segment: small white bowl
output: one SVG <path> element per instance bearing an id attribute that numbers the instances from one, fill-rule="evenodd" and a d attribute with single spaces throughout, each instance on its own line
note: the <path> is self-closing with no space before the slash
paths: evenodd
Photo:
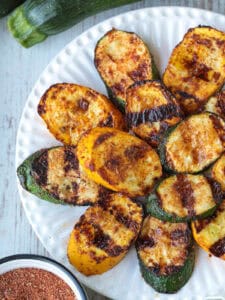
<path id="1" fill-rule="evenodd" d="M 15 269 L 22 268 L 36 268 L 48 271 L 56 275 L 62 279 L 71 288 L 75 295 L 77 300 L 88 300 L 87 294 L 82 286 L 71 272 L 59 263 L 49 258 L 42 256 L 27 254 L 20 254 L 16 255 L 10 256 L 0 259 L 0 274 L 2 274 Z"/>

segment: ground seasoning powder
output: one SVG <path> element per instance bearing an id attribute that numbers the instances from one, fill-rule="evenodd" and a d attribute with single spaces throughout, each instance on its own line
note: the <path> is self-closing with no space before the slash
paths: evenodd
<path id="1" fill-rule="evenodd" d="M 41 269 L 35 268 L 20 268 L 5 273 L 0 276 L 0 299 L 3 300 L 67 300 L 76 300 L 76 296 L 74 294 L 72 290 L 62 279 L 50 272 Z"/>

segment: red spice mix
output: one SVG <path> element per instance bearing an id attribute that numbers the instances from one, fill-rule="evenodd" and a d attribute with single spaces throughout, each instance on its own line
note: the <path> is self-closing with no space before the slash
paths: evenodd
<path id="1" fill-rule="evenodd" d="M 20 268 L 5 273 L 0 276 L 0 299 L 3 300 L 76 300 L 76 297 L 73 292 L 71 288 L 60 278 L 54 274 L 48 271 L 36 268 Z"/>

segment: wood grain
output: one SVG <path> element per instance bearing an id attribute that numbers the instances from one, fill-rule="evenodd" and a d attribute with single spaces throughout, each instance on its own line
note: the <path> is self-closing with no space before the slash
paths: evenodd
<path id="1" fill-rule="evenodd" d="M 37 45 L 30 49 L 24 49 L 9 35 L 6 25 L 6 18 L 0 19 L 0 68 L 1 90 L 0 99 L 1 103 L 0 118 L 1 152 L 0 159 L 0 172 L 1 176 L 0 185 L 0 257 L 6 256 L 18 253 L 30 253 L 48 256 L 48 254 L 36 237 L 32 229 L 27 220 L 20 202 L 17 190 L 15 167 L 15 146 L 17 129 L 20 118 L 26 99 L 39 75 L 50 60 L 53 57 L 70 41 L 87 29 L 105 19 L 130 10 L 146 7 L 155 6 L 186 6 L 206 9 L 220 13 L 225 15 L 225 0 L 215 1 L 197 0 L 187 1 L 186 0 L 176 1 L 171 0 L 165 1 L 151 1 L 149 0 L 107 11 L 86 19 L 82 22 L 63 33 L 49 38 L 43 43 Z M 102 300 L 107 298 L 87 289 L 89 299 Z"/>

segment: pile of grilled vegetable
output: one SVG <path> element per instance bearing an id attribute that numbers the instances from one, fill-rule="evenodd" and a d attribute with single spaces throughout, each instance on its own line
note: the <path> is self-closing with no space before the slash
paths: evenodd
<path id="1" fill-rule="evenodd" d="M 68 252 L 69 261 L 81 272 L 86 275 L 101 274 L 119 263 L 131 246 L 135 244 L 141 272 L 146 282 L 159 292 L 170 293 L 178 291 L 189 279 L 194 267 L 195 257 L 193 237 L 200 246 L 213 255 L 225 259 L 225 144 L 225 93 L 220 91 L 225 81 L 225 33 L 210 27 L 198 27 L 189 30 L 173 51 L 161 82 L 152 57 L 145 43 L 136 34 L 113 29 L 105 34 L 96 45 L 94 63 L 107 88 L 109 98 L 89 88 L 69 83 L 61 83 L 51 86 L 41 98 L 38 107 L 38 112 L 52 134 L 65 145 L 39 151 L 32 155 L 19 166 L 17 172 L 22 186 L 28 191 L 43 199 L 57 203 L 64 203 L 90 206 L 75 225 L 69 239 Z"/>

